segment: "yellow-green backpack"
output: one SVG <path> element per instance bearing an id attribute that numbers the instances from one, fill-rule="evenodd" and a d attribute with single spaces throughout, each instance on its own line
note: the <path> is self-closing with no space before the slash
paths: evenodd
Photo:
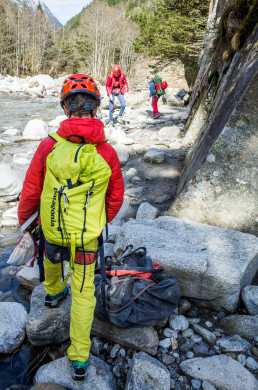
<path id="1" fill-rule="evenodd" d="M 92 250 L 97 250 L 97 239 L 100 235 L 106 223 L 105 200 L 105 196 L 111 174 L 111 170 L 108 164 L 96 150 L 96 145 L 90 144 L 76 144 L 62 138 L 55 133 L 49 135 L 57 141 L 47 158 L 46 167 L 46 172 L 40 204 L 40 214 L 44 236 L 50 243 L 62 246 Z"/>

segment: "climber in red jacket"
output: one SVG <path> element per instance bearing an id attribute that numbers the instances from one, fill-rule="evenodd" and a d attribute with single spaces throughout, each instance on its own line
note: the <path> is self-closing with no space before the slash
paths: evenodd
<path id="1" fill-rule="evenodd" d="M 84 246 L 82 237 L 82 248 L 76 246 L 74 256 L 72 256 L 72 241 L 77 232 L 68 232 L 66 236 L 71 242 L 61 247 L 55 242 L 46 241 L 46 256 L 44 260 L 45 279 L 44 283 L 46 292 L 45 305 L 51 307 L 56 306 L 59 300 L 66 298 L 69 292 L 68 288 L 62 285 L 63 260 L 70 259 L 70 266 L 72 270 L 71 282 L 72 298 L 70 332 L 71 344 L 67 351 L 68 357 L 72 362 L 73 378 L 77 380 L 85 380 L 89 363 L 90 335 L 96 301 L 94 294 L 95 289 L 94 280 L 96 253 L 98 245 L 97 238 L 92 239 Z M 80 145 L 93 144 L 101 158 L 97 155 L 98 167 L 95 163 L 96 169 L 103 164 L 111 176 L 107 185 L 107 191 L 103 193 L 105 201 L 107 221 L 109 222 L 116 216 L 123 202 L 124 185 L 119 160 L 115 150 L 106 140 L 103 123 L 95 118 L 100 104 L 100 95 L 96 84 L 92 77 L 84 74 L 76 74 L 65 78 L 61 91 L 61 104 L 68 118 L 62 122 L 57 132 L 58 136 L 72 143 L 78 144 L 76 155 L 71 160 L 71 155 L 61 155 L 65 163 L 71 161 L 70 167 L 75 170 L 75 163 L 79 153 Z M 18 218 L 21 225 L 38 209 L 45 179 L 48 175 L 46 164 L 48 155 L 55 156 L 59 148 L 54 149 L 57 136 L 53 134 L 42 141 L 37 149 L 29 167 L 25 178 L 18 208 Z M 86 204 L 84 193 L 82 202 L 86 210 L 91 207 L 91 198 Z M 73 186 L 72 191 L 80 187 L 80 179 Z M 94 188 L 94 179 L 91 191 L 98 191 L 98 187 Z M 57 231 L 65 232 L 65 225 L 63 221 L 63 228 Z M 79 168 L 86 175 L 86 169 Z M 52 189 L 51 185 L 43 188 Z M 83 223 L 86 227 L 86 216 Z M 43 233 L 47 234 L 44 225 Z M 61 210 L 61 200 L 58 206 Z M 64 171 L 68 176 L 70 172 Z M 67 184 L 69 189 L 69 183 L 67 178 Z M 83 229 L 86 235 L 87 229 Z M 67 258 L 62 254 L 66 253 Z M 61 143 L 60 147 L 66 143 Z"/>
<path id="2" fill-rule="evenodd" d="M 110 126 L 114 126 L 113 114 L 115 102 L 115 97 L 117 97 L 121 105 L 121 108 L 117 120 L 118 123 L 123 124 L 122 116 L 125 109 L 126 105 L 124 98 L 125 93 L 129 92 L 127 81 L 125 75 L 121 71 L 120 65 L 114 65 L 111 70 L 110 74 L 107 79 L 106 86 L 107 93 L 109 100 L 109 122 Z"/>

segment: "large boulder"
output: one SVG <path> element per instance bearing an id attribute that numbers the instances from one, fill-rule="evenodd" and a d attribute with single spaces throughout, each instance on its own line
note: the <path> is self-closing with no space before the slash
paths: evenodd
<path id="1" fill-rule="evenodd" d="M 17 349 L 21 345 L 24 340 L 25 336 L 25 326 L 27 315 L 25 308 L 19 303 L 13 302 L 0 302 L 0 353 L 11 353 Z"/>
<path id="2" fill-rule="evenodd" d="M 40 140 L 48 136 L 48 126 L 43 120 L 37 119 L 31 119 L 27 124 L 23 132 L 23 138 L 25 139 L 36 140 Z"/>
<path id="3" fill-rule="evenodd" d="M 22 184 L 23 182 L 19 174 L 8 165 L 6 164 L 0 164 L 0 197 L 4 197 L 8 201 L 16 199 L 20 193 L 22 189 Z"/>
<path id="4" fill-rule="evenodd" d="M 166 390 L 170 390 L 170 376 L 169 372 L 165 366 L 160 362 L 152 357 L 143 352 L 135 354 L 133 359 L 132 364 L 128 373 L 125 389 L 128 390 Z"/>
<path id="5" fill-rule="evenodd" d="M 59 303 L 58 307 L 51 308 L 44 306 L 45 289 L 43 285 L 36 286 L 32 292 L 31 301 L 31 309 L 26 322 L 26 330 L 28 338 L 32 345 L 38 346 L 51 344 L 52 343 L 58 343 L 66 340 L 69 338 L 70 318 L 71 295 Z"/>
<path id="6" fill-rule="evenodd" d="M 224 317 L 220 322 L 221 326 L 227 334 L 228 334 L 232 335 L 237 334 L 241 336 L 252 340 L 254 337 L 258 335 L 258 315 L 254 316 L 244 315 L 229 315 L 231 316 Z"/>
<path id="7" fill-rule="evenodd" d="M 34 378 L 34 384 L 36 385 L 41 383 L 50 382 L 57 384 L 67 389 L 76 390 L 85 390 L 89 389 L 100 390 L 108 390 L 115 389 L 116 387 L 115 381 L 109 365 L 100 359 L 92 355 L 90 357 L 90 364 L 88 368 L 86 381 L 81 382 L 72 380 L 72 366 L 67 356 L 56 360 L 49 363 L 40 367 L 36 374 Z"/>
<path id="8" fill-rule="evenodd" d="M 228 356 L 221 355 L 205 358 L 197 358 L 186 360 L 180 364 L 181 370 L 186 374 L 196 379 L 203 381 L 207 381 L 214 385 L 217 388 L 221 390 L 256 390 L 258 385 L 256 378 L 238 362 Z"/>
<path id="9" fill-rule="evenodd" d="M 157 351 L 159 340 L 157 333 L 153 328 L 144 327 L 134 328 L 119 328 L 113 324 L 109 322 L 98 320 L 100 319 L 95 318 L 93 322 L 92 327 L 91 333 L 102 338 L 103 339 L 107 339 L 119 344 L 138 351 L 143 351 L 151 355 L 156 355 Z"/>
<path id="10" fill-rule="evenodd" d="M 156 262 L 160 263 L 164 266 L 167 273 L 175 274 L 178 278 L 180 288 L 183 296 L 195 298 L 199 304 L 221 310 L 234 311 L 237 306 L 241 289 L 244 285 L 249 284 L 256 272 L 258 265 L 256 259 L 258 240 L 255 236 L 217 227 L 195 223 L 170 217 L 160 217 L 152 221 L 148 220 L 140 220 L 130 221 L 123 225 L 117 237 L 115 247 L 115 254 L 119 255 L 131 243 L 134 247 L 145 246 L 149 255 Z"/>
<path id="11" fill-rule="evenodd" d="M 34 76 L 30 79 L 29 84 L 32 87 L 30 88 L 36 87 L 39 85 L 43 85 L 44 86 L 46 90 L 51 89 L 56 89 L 55 81 L 54 80 L 51 76 L 42 74 Z M 37 81 L 38 85 L 34 85 L 33 85 L 35 81 L 35 84 Z"/>

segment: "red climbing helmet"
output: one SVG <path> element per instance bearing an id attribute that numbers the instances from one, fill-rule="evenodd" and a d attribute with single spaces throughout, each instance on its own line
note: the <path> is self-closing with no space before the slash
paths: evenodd
<path id="1" fill-rule="evenodd" d="M 112 72 L 115 76 L 119 76 L 121 73 L 121 69 L 119 65 L 115 64 L 112 68 Z"/>
<path id="2" fill-rule="evenodd" d="M 62 85 L 62 86 L 60 94 L 61 105 L 63 105 L 63 101 L 69 96 L 73 94 L 78 93 L 86 94 L 90 95 L 98 100 L 100 100 L 100 93 L 96 83 L 91 76 L 84 74 L 72 74 L 65 79 Z"/>
<path id="3" fill-rule="evenodd" d="M 164 89 L 166 89 L 168 86 L 167 82 L 165 81 L 164 80 L 161 84 L 161 88 Z"/>

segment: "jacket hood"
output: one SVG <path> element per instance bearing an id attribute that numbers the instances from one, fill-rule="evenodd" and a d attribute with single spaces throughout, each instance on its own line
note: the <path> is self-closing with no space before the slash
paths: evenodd
<path id="1" fill-rule="evenodd" d="M 105 140 L 104 125 L 101 121 L 95 118 L 68 118 L 61 123 L 57 133 L 61 137 L 66 139 L 70 136 L 75 135 L 68 140 L 75 143 L 86 143 L 97 144 Z"/>

